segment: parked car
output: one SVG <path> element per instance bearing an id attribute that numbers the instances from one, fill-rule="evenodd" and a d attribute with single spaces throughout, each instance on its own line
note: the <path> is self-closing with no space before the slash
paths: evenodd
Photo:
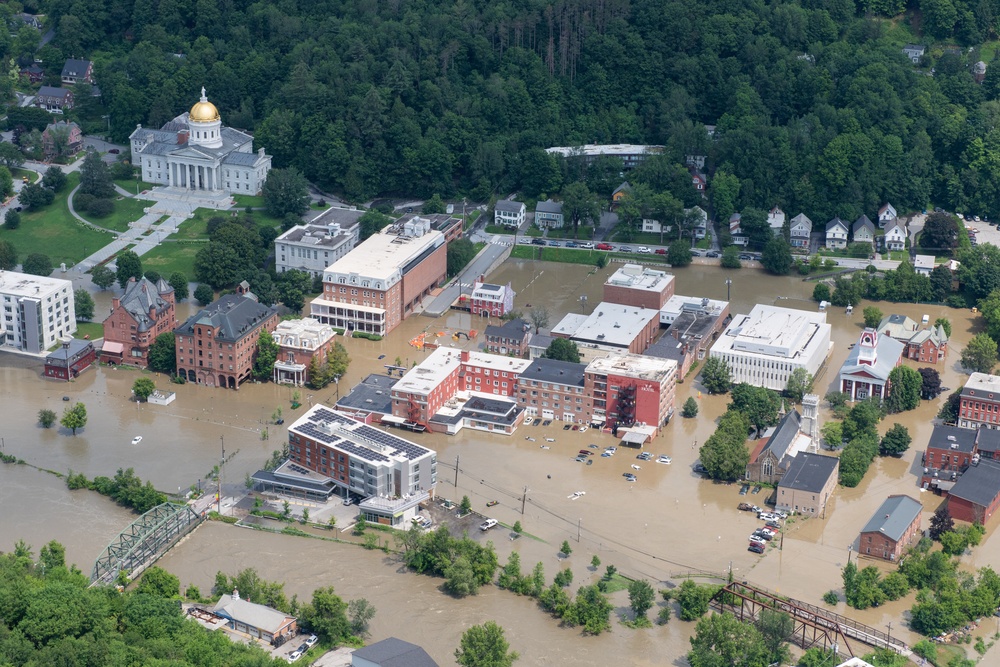
<path id="1" fill-rule="evenodd" d="M 752 507 L 753 506 L 748 503 L 744 502 L 740 502 L 738 505 L 738 510 L 743 511 L 751 511 Z"/>
<path id="2" fill-rule="evenodd" d="M 720 257 L 720 253 L 716 251 L 709 251 L 706 255 L 706 257 L 712 258 L 716 258 Z"/>
<path id="3" fill-rule="evenodd" d="M 289 663 L 293 663 L 301 657 L 303 653 L 301 650 L 297 649 L 291 653 L 287 656 L 287 660 Z"/>
<path id="4" fill-rule="evenodd" d="M 572 241 L 568 241 L 564 244 L 566 248 L 577 248 L 578 246 L 577 242 Z"/>
<path id="5" fill-rule="evenodd" d="M 317 643 L 318 639 L 319 638 L 315 635 L 310 635 L 307 639 L 305 643 L 308 647 L 312 647 L 313 646 Z"/>
<path id="6" fill-rule="evenodd" d="M 739 495 L 743 496 L 747 495 L 748 492 L 750 488 L 751 487 L 747 484 L 743 484 L 740 489 L 739 494 Z"/>
<path id="7" fill-rule="evenodd" d="M 748 548 L 748 551 L 759 554 L 764 554 L 764 547 L 757 543 L 751 543 Z"/>
<path id="8" fill-rule="evenodd" d="M 107 151 L 111 154 L 118 154 L 120 153 L 120 149 L 116 148 L 112 148 Z"/>
<path id="9" fill-rule="evenodd" d="M 649 248 L 645 246 L 638 246 L 640 247 L 636 248 L 636 252 L 643 254 L 652 254 L 652 250 Z"/>
<path id="10" fill-rule="evenodd" d="M 638 454 L 636 458 L 643 461 L 648 461 L 653 458 L 653 454 L 649 452 L 643 452 Z"/>
<path id="11" fill-rule="evenodd" d="M 777 530 L 780 530 L 781 526 L 777 521 L 771 520 L 764 524 L 768 527 L 773 528 Z"/>
<path id="12" fill-rule="evenodd" d="M 588 249 L 594 249 L 595 245 L 590 242 L 587 242 L 580 244 L 579 248 Z"/>
<path id="13" fill-rule="evenodd" d="M 544 239 L 535 237 L 531 241 L 531 243 L 535 245 L 539 245 L 543 246 L 546 245 L 546 241 Z"/>
<path id="14" fill-rule="evenodd" d="M 663 248 L 656 248 L 654 252 L 659 255 L 666 255 L 667 253 L 667 249 Z"/>
<path id="15" fill-rule="evenodd" d="M 487 507 L 491 507 L 495 506 L 499 504 L 499 500 L 492 500 L 487 502 Z"/>
<path id="16" fill-rule="evenodd" d="M 751 494 L 759 494 L 762 489 L 761 485 L 755 485 L 751 491 Z"/>
<path id="17" fill-rule="evenodd" d="M 656 462 L 662 464 L 670 464 L 672 460 L 669 456 L 665 455 L 660 455 L 657 460 Z"/>
<path id="18" fill-rule="evenodd" d="M 625 473 L 624 476 L 626 480 L 630 482 L 633 482 L 637 481 L 637 477 L 634 474 L 630 473 Z"/>
<path id="19" fill-rule="evenodd" d="M 549 241 L 547 246 L 554 247 L 561 247 L 561 246 L 560 242 L 556 241 Z"/>
<path id="20" fill-rule="evenodd" d="M 599 250 L 612 251 L 615 249 L 611 244 L 605 243 L 598 243 L 595 247 Z"/>
<path id="21" fill-rule="evenodd" d="M 618 251 L 624 253 L 629 253 L 634 252 L 632 248 L 628 246 L 620 246 Z"/>
<path id="22" fill-rule="evenodd" d="M 486 519 L 480 526 L 480 530 L 485 532 L 496 526 L 498 524 L 497 520 L 493 519 Z"/>

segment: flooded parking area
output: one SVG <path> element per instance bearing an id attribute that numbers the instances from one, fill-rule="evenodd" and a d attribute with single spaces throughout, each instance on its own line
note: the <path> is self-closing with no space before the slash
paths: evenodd
<path id="1" fill-rule="evenodd" d="M 524 570 L 541 561 L 549 579 L 564 566 L 574 570 L 574 586 L 597 580 L 589 565 L 592 555 L 632 576 L 649 578 L 658 589 L 693 571 L 729 573 L 785 595 L 818 605 L 823 592 L 841 587 L 840 570 L 860 529 L 887 495 L 906 492 L 923 502 L 925 527 L 941 499 L 919 491 L 914 473 L 943 397 L 882 421 L 882 432 L 898 422 L 909 427 L 914 443 L 901 459 L 877 459 L 857 489 L 837 488 L 824 518 L 792 519 L 761 556 L 747 551 L 747 536 L 763 522 L 736 507 L 741 500 L 762 505 L 767 492 L 740 497 L 739 485 L 711 484 L 692 471 L 699 451 L 728 404 L 727 396 L 710 396 L 690 377 L 677 388 L 676 406 L 693 396 L 700 409 L 696 419 L 675 418 L 644 450 L 654 455 L 648 462 L 601 431 L 563 430 L 561 422 L 521 426 L 511 437 L 466 430 L 457 435 L 402 434 L 438 451 L 438 497 L 458 502 L 467 494 L 476 513 L 460 524 L 454 512 L 434 504 L 426 510 L 434 522 L 495 543 L 502 564 L 513 549 L 519 552 Z M 154 376 L 159 387 L 178 392 L 170 406 L 137 405 L 127 400 L 137 371 L 93 368 L 72 384 L 40 380 L 40 364 L 4 354 L 0 359 L 0 397 L 5 407 L 2 431 L 4 450 L 48 470 L 110 476 L 127 466 L 165 492 L 182 491 L 205 480 L 226 450 L 225 480 L 235 489 L 288 439 L 284 428 L 267 423 L 278 406 L 288 424 L 296 418 L 289 387 L 249 384 L 236 391 L 170 384 L 164 376 Z M 439 592 L 440 581 L 407 573 L 393 557 L 350 546 L 206 523 L 176 547 L 160 562 L 187 583 L 210 589 L 216 571 L 255 567 L 267 579 L 286 581 L 286 591 L 305 600 L 316 586 L 333 584 L 344 597 L 368 597 L 379 610 L 371 629 L 376 639 L 393 634 L 422 645 L 443 665 L 448 662 L 464 627 L 493 618 L 505 627 L 514 649 L 531 658 L 525 664 L 594 665 L 618 662 L 624 652 L 635 665 L 658 664 L 684 654 L 693 625 L 679 622 L 641 632 L 616 626 L 612 633 L 591 639 L 559 626 L 527 599 L 488 587 L 473 599 L 455 600 Z M 0 550 L 9 550 L 19 538 L 39 546 L 54 538 L 67 545 L 68 557 L 87 571 L 96 556 L 134 516 L 94 493 L 67 491 L 63 479 L 22 467 L 0 466 L 0 498 L 6 511 L 0 522 Z M 344 339 L 353 363 L 341 383 L 316 392 L 300 388 L 302 404 L 334 403 L 339 394 L 385 364 L 410 366 L 428 355 L 407 343 L 419 335 L 456 348 L 477 348 L 488 321 L 455 311 L 439 318 L 410 317 L 384 341 Z M 566 312 L 591 311 L 600 301 L 603 282 L 618 265 L 598 270 L 583 266 L 509 260 L 489 279 L 514 286 L 518 308 L 547 307 L 553 325 Z M 726 278 L 733 278 L 731 313 L 747 312 L 757 303 L 813 310 L 812 282 L 700 265 L 676 271 L 676 293 L 726 299 Z M 950 318 L 954 329 L 946 364 L 939 366 L 944 387 L 957 388 L 965 382 L 958 361 L 961 350 L 978 328 L 970 312 L 945 307 L 877 302 L 885 314 Z M 814 388 L 821 396 L 836 386 L 836 373 L 861 331 L 863 303 L 849 316 L 841 308 L 828 311 L 835 344 Z M 86 403 L 90 421 L 77 435 L 36 425 L 36 414 L 41 407 L 63 412 L 63 395 Z M 893 622 L 893 635 L 913 642 L 901 621 L 913 597 L 859 613 L 840 604 L 834 610 L 878 628 Z M 994 519 L 984 542 L 966 561 L 970 567 L 1000 562 Z M 508 528 L 477 529 L 485 516 L 509 526 L 520 520 L 525 536 L 510 541 Z M 562 540 L 569 540 L 574 552 L 567 560 L 557 555 Z M 591 463 L 575 461 L 580 450 L 592 450 Z M 479 340 L 454 335 L 476 330 Z M 628 601 L 618 593 L 614 603 L 623 608 Z M 613 456 L 600 456 L 611 446 L 619 446 Z M 343 507 L 332 509 L 341 524 Z M 824 405 L 820 423 L 830 417 Z M 661 454 L 671 463 L 655 463 Z"/>

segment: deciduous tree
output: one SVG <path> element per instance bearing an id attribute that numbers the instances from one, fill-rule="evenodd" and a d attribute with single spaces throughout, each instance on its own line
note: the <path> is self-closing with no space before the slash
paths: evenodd
<path id="1" fill-rule="evenodd" d="M 31 253 L 23 262 L 22 267 L 22 271 L 28 274 L 40 276 L 50 276 L 53 270 L 52 264 L 50 258 L 46 255 L 39 253 Z"/>
<path id="2" fill-rule="evenodd" d="M 11 242 L 4 239 L 0 239 L 0 270 L 12 270 L 18 263 L 17 251 L 15 246 Z"/>
<path id="3" fill-rule="evenodd" d="M 900 456 L 908 449 L 912 441 L 910 434 L 906 426 L 896 422 L 889 430 L 880 442 L 879 451 L 880 455 L 885 456 Z"/>
<path id="4" fill-rule="evenodd" d="M 883 313 L 877 306 L 866 306 L 863 311 L 863 315 L 865 327 L 874 329 L 877 328 L 883 318 Z"/>
<path id="5" fill-rule="evenodd" d="M 148 398 L 156 389 L 154 381 L 150 378 L 146 377 L 140 377 L 135 380 L 132 387 L 132 391 L 137 400 L 141 402 L 146 402 Z"/>
<path id="6" fill-rule="evenodd" d="M 258 340 L 256 356 L 254 360 L 252 374 L 258 380 L 265 381 L 271 379 L 273 375 L 274 365 L 280 349 L 279 346 L 270 333 L 265 330 L 261 330 Z"/>
<path id="7" fill-rule="evenodd" d="M 655 590 L 649 582 L 643 579 L 635 579 L 628 585 L 628 591 L 630 606 L 637 620 L 646 619 L 646 615 L 648 611 L 653 605 L 655 598 Z"/>
<path id="8" fill-rule="evenodd" d="M 116 278 L 120 287 L 124 289 L 132 277 L 139 281 L 143 276 L 141 259 L 133 250 L 124 250 L 117 255 L 116 260 Z"/>
<path id="9" fill-rule="evenodd" d="M 732 383 L 730 370 L 726 361 L 720 357 L 709 356 L 705 361 L 701 375 L 702 382 L 709 394 L 721 394 L 726 393 L 730 390 Z"/>
<path id="10" fill-rule="evenodd" d="M 808 371 L 801 367 L 796 367 L 790 374 L 783 395 L 796 403 L 801 403 L 804 396 L 812 391 L 813 385 L 813 377 Z"/>
<path id="11" fill-rule="evenodd" d="M 918 369 L 922 381 L 920 394 L 922 399 L 931 400 L 937 397 L 942 391 L 940 376 L 937 370 L 929 367 L 922 367 Z"/>
<path id="12" fill-rule="evenodd" d="M 738 620 L 730 613 L 710 615 L 700 619 L 696 627 L 695 636 L 690 639 L 692 650 L 686 655 L 691 667 L 765 667 L 769 664 L 769 651 L 762 635 L 754 625 L 746 624 Z"/>
<path id="13" fill-rule="evenodd" d="M 698 415 L 699 409 L 698 405 L 694 397 L 688 397 L 683 406 L 682 411 L 682 416 L 685 418 L 692 418 Z"/>
<path id="14" fill-rule="evenodd" d="M 85 405 L 81 402 L 78 402 L 70 407 L 66 407 L 60 422 L 62 426 L 71 430 L 74 436 L 78 429 L 84 428 L 87 422 L 87 413 Z"/>
<path id="15" fill-rule="evenodd" d="M 93 318 L 95 305 L 93 299 L 87 291 L 83 288 L 74 289 L 74 304 L 75 316 L 78 321 L 88 321 Z"/>
<path id="16" fill-rule="evenodd" d="M 463 667 L 511 667 L 519 658 L 518 653 L 510 650 L 510 646 L 505 637 L 503 628 L 492 621 L 488 621 L 482 625 L 472 626 L 463 633 L 459 647 L 455 652 L 456 662 Z"/>
<path id="17" fill-rule="evenodd" d="M 568 339 L 559 338 L 555 338 L 543 354 L 543 358 L 579 363 L 580 359 L 579 350 L 575 342 Z"/>
<path id="18" fill-rule="evenodd" d="M 666 258 L 668 264 L 676 268 L 682 268 L 691 264 L 692 260 L 692 253 L 690 243 L 687 239 L 681 239 L 676 241 L 669 246 Z"/>
<path id="19" fill-rule="evenodd" d="M 189 290 L 187 277 L 182 272 L 174 272 L 169 276 L 168 283 L 174 293 L 175 302 L 183 301 L 189 297 Z"/>
<path id="20" fill-rule="evenodd" d="M 761 261 L 763 267 L 769 272 L 775 275 L 786 275 L 791 271 L 793 260 L 790 246 L 783 236 L 773 236 L 766 244 L 763 251 Z"/>
<path id="21" fill-rule="evenodd" d="M 979 333 L 971 339 L 961 354 L 961 363 L 963 367 L 973 372 L 990 373 L 997 363 L 997 342 L 985 333 Z"/>
<path id="22" fill-rule="evenodd" d="M 165 332 L 156 337 L 148 352 L 148 364 L 151 371 L 173 374 L 176 369 L 176 356 L 175 337 L 173 332 Z"/>
<path id="23" fill-rule="evenodd" d="M 91 150 L 87 153 L 80 171 L 80 186 L 78 192 L 82 194 L 88 194 L 98 199 L 108 199 L 114 196 L 114 184 L 108 167 L 96 151 Z"/>
<path id="24" fill-rule="evenodd" d="M 889 375 L 889 394 L 885 400 L 885 408 L 891 414 L 914 409 L 919 405 L 923 380 L 920 374 L 914 369 L 908 366 L 901 365 L 894 368 Z"/>
<path id="25" fill-rule="evenodd" d="M 268 172 L 262 191 L 266 211 L 270 215 L 277 218 L 282 218 L 289 213 L 300 217 L 309 208 L 308 183 L 300 171 L 293 167 L 284 169 L 273 169 Z"/>
<path id="26" fill-rule="evenodd" d="M 102 264 L 93 268 L 91 271 L 91 279 L 93 283 L 101 289 L 104 290 L 108 289 L 116 281 L 116 273 L 106 266 Z"/>

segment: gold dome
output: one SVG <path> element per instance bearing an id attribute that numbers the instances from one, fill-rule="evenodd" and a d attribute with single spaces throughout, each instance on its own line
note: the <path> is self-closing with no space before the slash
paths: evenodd
<path id="1" fill-rule="evenodd" d="M 215 105 L 209 102 L 206 97 L 204 87 L 203 87 L 200 101 L 195 104 L 191 109 L 189 113 L 189 120 L 199 122 L 212 122 L 220 120 L 220 115 Z"/>

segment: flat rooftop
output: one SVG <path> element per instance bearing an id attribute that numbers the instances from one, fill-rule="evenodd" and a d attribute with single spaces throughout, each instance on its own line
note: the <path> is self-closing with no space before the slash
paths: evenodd
<path id="1" fill-rule="evenodd" d="M 664 146 L 658 145 L 610 144 L 606 145 L 596 144 L 588 144 L 580 146 L 553 147 L 546 149 L 546 153 L 563 155 L 564 157 L 575 156 L 625 155 L 648 154 L 657 154 L 662 153 Z"/>
<path id="2" fill-rule="evenodd" d="M 1000 376 L 977 372 L 973 372 L 963 387 L 961 394 L 964 396 L 975 396 L 981 399 L 989 399 L 991 393 L 1000 401 Z"/>
<path id="3" fill-rule="evenodd" d="M 459 368 L 461 364 L 461 350 L 449 347 L 439 347 L 431 352 L 427 358 L 415 367 L 411 368 L 394 386 L 394 390 L 421 395 L 427 395 L 445 379 Z"/>
<path id="4" fill-rule="evenodd" d="M 353 236 L 350 232 L 342 230 L 333 232 L 328 226 L 310 224 L 308 225 L 300 225 L 293 227 L 276 238 L 275 242 L 286 242 L 325 248 L 335 248 L 350 240 Z"/>
<path id="5" fill-rule="evenodd" d="M 674 276 L 664 271 L 650 268 L 635 264 L 625 264 L 611 275 L 605 283 L 606 286 L 613 286 L 658 293 L 662 293 L 674 280 Z"/>
<path id="6" fill-rule="evenodd" d="M 406 459 L 413 460 L 435 452 L 402 438 L 336 412 L 323 405 L 314 406 L 288 428 L 289 432 L 305 437 L 328 446 L 348 453 L 352 456 L 373 463 L 387 463 Z"/>
<path id="7" fill-rule="evenodd" d="M 493 354 L 475 351 L 469 351 L 469 358 L 467 364 L 493 370 L 503 371 L 519 374 L 527 368 L 531 362 L 525 359 L 511 357 L 504 355 Z"/>
<path id="8" fill-rule="evenodd" d="M 730 352 L 756 354 L 786 359 L 796 358 L 814 345 L 820 344 L 824 338 L 828 341 L 830 326 L 826 322 L 826 313 L 808 311 L 758 304 L 749 313 L 735 315 L 724 333 L 716 342 L 712 349 L 715 354 Z"/>
<path id="9" fill-rule="evenodd" d="M 659 321 L 659 310 L 606 302 L 600 302 L 588 317 L 570 313 L 560 321 L 552 331 L 553 334 L 565 334 L 574 341 L 595 346 L 606 346 L 628 348 L 645 327 L 653 320 Z"/>
<path id="10" fill-rule="evenodd" d="M 669 298 L 660 310 L 661 316 L 661 323 L 671 321 L 677 317 L 683 312 L 695 312 L 719 316 L 728 308 L 729 302 L 722 300 L 716 300 L 703 297 L 679 295 L 675 294 Z"/>
<path id="11" fill-rule="evenodd" d="M 336 404 L 338 408 L 363 412 L 372 412 L 385 415 L 391 413 L 391 391 L 398 380 L 385 375 L 371 374 L 351 389 L 349 393 L 341 396 Z"/>
<path id="12" fill-rule="evenodd" d="M 70 281 L 57 278 L 39 276 L 11 271 L 0 270 L 0 293 L 7 295 L 19 297 L 30 297 L 43 296 L 63 288 L 73 288 Z"/>
<path id="13" fill-rule="evenodd" d="M 400 229 L 394 226 L 368 238 L 325 270 L 325 274 L 336 276 L 356 276 L 372 280 L 391 281 L 400 277 L 404 267 L 427 250 L 444 244 L 444 237 L 442 233 L 434 230 L 423 230 L 417 236 L 399 233 Z M 390 285 L 384 284 L 381 288 L 371 285 L 377 289 L 385 289 Z"/>
<path id="14" fill-rule="evenodd" d="M 613 354 L 592 361 L 587 365 L 586 372 L 604 375 L 616 375 L 658 382 L 662 383 L 673 378 L 676 373 L 678 363 L 673 360 L 628 353 L 629 354 Z"/>
<path id="15" fill-rule="evenodd" d="M 315 215 L 308 224 L 319 225 L 339 224 L 342 229 L 347 229 L 357 225 L 360 219 L 367 210 L 359 210 L 353 207 L 338 207 L 332 206 Z"/>

